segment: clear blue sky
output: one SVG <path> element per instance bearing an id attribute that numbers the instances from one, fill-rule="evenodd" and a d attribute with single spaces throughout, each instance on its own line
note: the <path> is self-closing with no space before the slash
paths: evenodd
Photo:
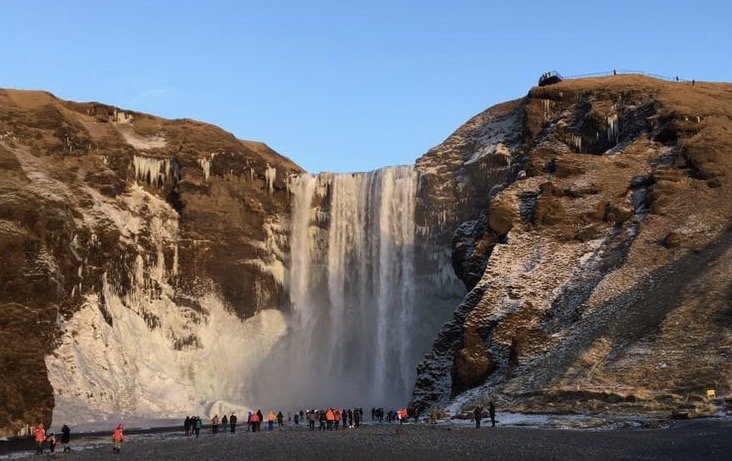
<path id="1" fill-rule="evenodd" d="M 262 140 L 309 171 L 362 171 L 395 164 L 409 164 L 475 114 L 496 103 L 523 96 L 546 69 L 574 75 L 616 69 L 635 70 L 699 80 L 732 80 L 732 1 L 546 1 L 388 0 L 212 1 L 28 1 L 0 0 L 0 87 L 46 89 L 63 98 L 84 101 L 94 100 L 170 118 L 188 117 L 214 123 L 244 139 Z"/>

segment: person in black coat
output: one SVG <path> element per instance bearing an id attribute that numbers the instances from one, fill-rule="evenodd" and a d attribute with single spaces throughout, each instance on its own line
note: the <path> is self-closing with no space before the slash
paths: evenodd
<path id="1" fill-rule="evenodd" d="M 60 441 L 62 448 L 62 452 L 70 451 L 69 442 L 70 444 L 70 429 L 68 425 L 64 424 L 62 427 L 61 432 L 61 437 Z"/>
<path id="2" fill-rule="evenodd" d="M 236 415 L 232 413 L 232 414 L 229 419 L 230 429 L 231 433 L 235 433 L 237 419 Z"/>
<path id="3" fill-rule="evenodd" d="M 480 425 L 483 413 L 483 408 L 479 405 L 475 407 L 474 412 L 475 427 L 480 429 Z"/>

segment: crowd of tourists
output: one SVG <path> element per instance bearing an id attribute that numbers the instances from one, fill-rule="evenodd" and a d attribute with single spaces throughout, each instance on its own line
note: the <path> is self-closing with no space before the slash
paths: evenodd
<path id="1" fill-rule="evenodd" d="M 334 407 L 319 409 L 311 409 L 285 413 L 281 410 L 277 411 L 271 410 L 265 413 L 261 410 L 248 412 L 245 419 L 240 422 L 235 412 L 229 415 L 225 414 L 221 417 L 217 414 L 211 418 L 209 427 L 212 434 L 218 434 L 221 428 L 234 434 L 239 426 L 248 432 L 260 432 L 263 426 L 269 431 L 287 426 L 294 429 L 301 428 L 306 428 L 312 431 L 317 430 L 336 430 L 360 427 L 364 420 L 364 411 L 362 407 L 346 408 Z M 388 409 L 373 407 L 371 411 L 371 421 L 377 423 L 405 423 L 412 417 L 416 423 L 418 416 L 417 412 L 410 408 Z M 183 426 L 185 435 L 199 437 L 204 424 L 200 416 L 186 416 Z"/>
<path id="2" fill-rule="evenodd" d="M 350 408 L 331 407 L 323 409 L 300 410 L 293 413 L 288 412 L 286 417 L 287 425 L 292 428 L 306 428 L 310 430 L 330 431 L 342 429 L 357 428 L 363 423 L 363 408 L 359 407 Z M 260 410 L 248 412 L 245 420 L 240 423 L 236 414 L 224 415 L 220 418 L 217 413 L 210 421 L 211 434 L 220 433 L 220 428 L 225 432 L 235 433 L 239 426 L 246 427 L 246 432 L 260 432 L 264 422 L 268 431 L 286 427 L 285 414 L 281 410 L 277 412 L 269 411 L 266 415 Z M 386 409 L 374 406 L 371 410 L 371 423 L 406 423 L 411 417 L 417 423 L 419 414 L 412 408 Z M 51 456 L 55 455 L 58 441 L 54 433 L 47 433 L 42 422 L 33 429 L 37 455 L 44 452 L 44 443 L 48 444 Z M 201 416 L 186 416 L 183 425 L 185 435 L 199 437 L 204 426 Z M 124 427 L 120 422 L 112 432 L 113 452 L 120 453 L 124 439 Z M 64 423 L 61 430 L 60 440 L 62 451 L 70 451 L 70 427 Z M 472 414 L 478 429 L 485 415 L 482 406 L 477 406 Z M 495 427 L 495 406 L 491 400 L 488 409 L 488 416 Z"/>

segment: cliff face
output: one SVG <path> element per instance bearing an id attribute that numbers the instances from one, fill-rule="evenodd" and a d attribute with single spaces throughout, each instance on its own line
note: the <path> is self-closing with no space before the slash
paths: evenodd
<path id="1" fill-rule="evenodd" d="M 302 170 L 263 144 L 239 140 L 216 127 L 189 120 L 169 121 L 100 104 L 64 102 L 47 93 L 0 90 L 0 330 L 5 341 L 0 349 L 0 433 L 13 434 L 29 422 L 75 423 L 129 415 L 155 418 L 201 412 L 230 413 L 252 389 L 243 377 L 258 370 L 284 380 L 294 365 L 287 360 L 280 376 L 267 364 L 290 327 L 300 378 L 312 380 L 312 400 L 322 391 L 305 344 L 322 343 L 322 359 L 341 373 L 336 382 L 366 373 L 353 392 L 340 385 L 343 399 L 378 389 L 380 398 L 412 378 L 405 368 L 422 351 L 430 333 L 459 305 L 419 367 L 412 402 L 422 408 L 451 403 L 456 410 L 491 397 L 510 410 L 670 410 L 684 406 L 702 412 L 709 410 L 700 395 L 708 387 L 723 395 L 731 389 L 732 209 L 732 125 L 732 91 L 727 84 L 680 84 L 638 77 L 619 76 L 566 82 L 533 90 L 524 98 L 496 106 L 478 115 L 410 167 L 392 168 L 365 174 L 287 177 Z M 290 316 L 290 298 L 312 309 Z M 407 330 L 410 341 L 396 341 Z"/>
<path id="2" fill-rule="evenodd" d="M 732 88 L 726 84 L 669 83 L 643 77 L 616 76 L 565 82 L 532 90 L 524 99 L 493 108 L 476 117 L 418 161 L 418 165 L 442 165 L 441 177 L 450 180 L 440 187 L 469 192 L 452 194 L 477 205 L 453 236 L 453 260 L 456 271 L 470 290 L 419 367 L 412 402 L 423 408 L 452 402 L 456 411 L 494 397 L 503 408 L 521 411 L 624 411 L 668 411 L 682 407 L 699 412 L 711 411 L 701 396 L 708 387 L 727 395 L 732 385 L 731 333 L 732 189 Z M 470 179 L 469 167 L 481 176 L 481 180 Z"/>
<path id="3" fill-rule="evenodd" d="M 166 404 L 139 400 L 134 390 L 150 376 L 176 387 L 181 407 L 198 380 L 206 379 L 204 370 L 175 368 L 181 354 L 200 355 L 227 338 L 227 329 L 214 325 L 213 309 L 230 324 L 246 329 L 247 322 L 275 322 L 270 331 L 275 335 L 282 329 L 271 309 L 287 308 L 283 286 L 286 248 L 287 176 L 302 170 L 263 144 L 239 140 L 216 127 L 189 120 L 170 121 L 94 103 L 70 103 L 43 92 L 0 90 L 0 282 L 3 346 L 0 350 L 0 370 L 4 376 L 0 390 L 0 427 L 10 434 L 29 421 L 50 421 L 52 407 L 84 419 L 86 412 L 126 412 L 149 405 L 151 414 Z M 74 406 L 79 399 L 90 402 L 88 409 Z"/>

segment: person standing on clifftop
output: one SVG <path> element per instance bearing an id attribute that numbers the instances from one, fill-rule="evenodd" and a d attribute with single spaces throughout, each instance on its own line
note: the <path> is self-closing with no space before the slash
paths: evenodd
<path id="1" fill-rule="evenodd" d="M 492 400 L 489 403 L 489 414 L 491 419 L 492 427 L 495 427 L 495 418 L 496 412 L 494 404 Z"/>
<path id="2" fill-rule="evenodd" d="M 475 426 L 477 430 L 478 428 L 479 430 L 483 412 L 483 408 L 479 405 L 475 407 L 474 412 L 474 414 Z"/>

